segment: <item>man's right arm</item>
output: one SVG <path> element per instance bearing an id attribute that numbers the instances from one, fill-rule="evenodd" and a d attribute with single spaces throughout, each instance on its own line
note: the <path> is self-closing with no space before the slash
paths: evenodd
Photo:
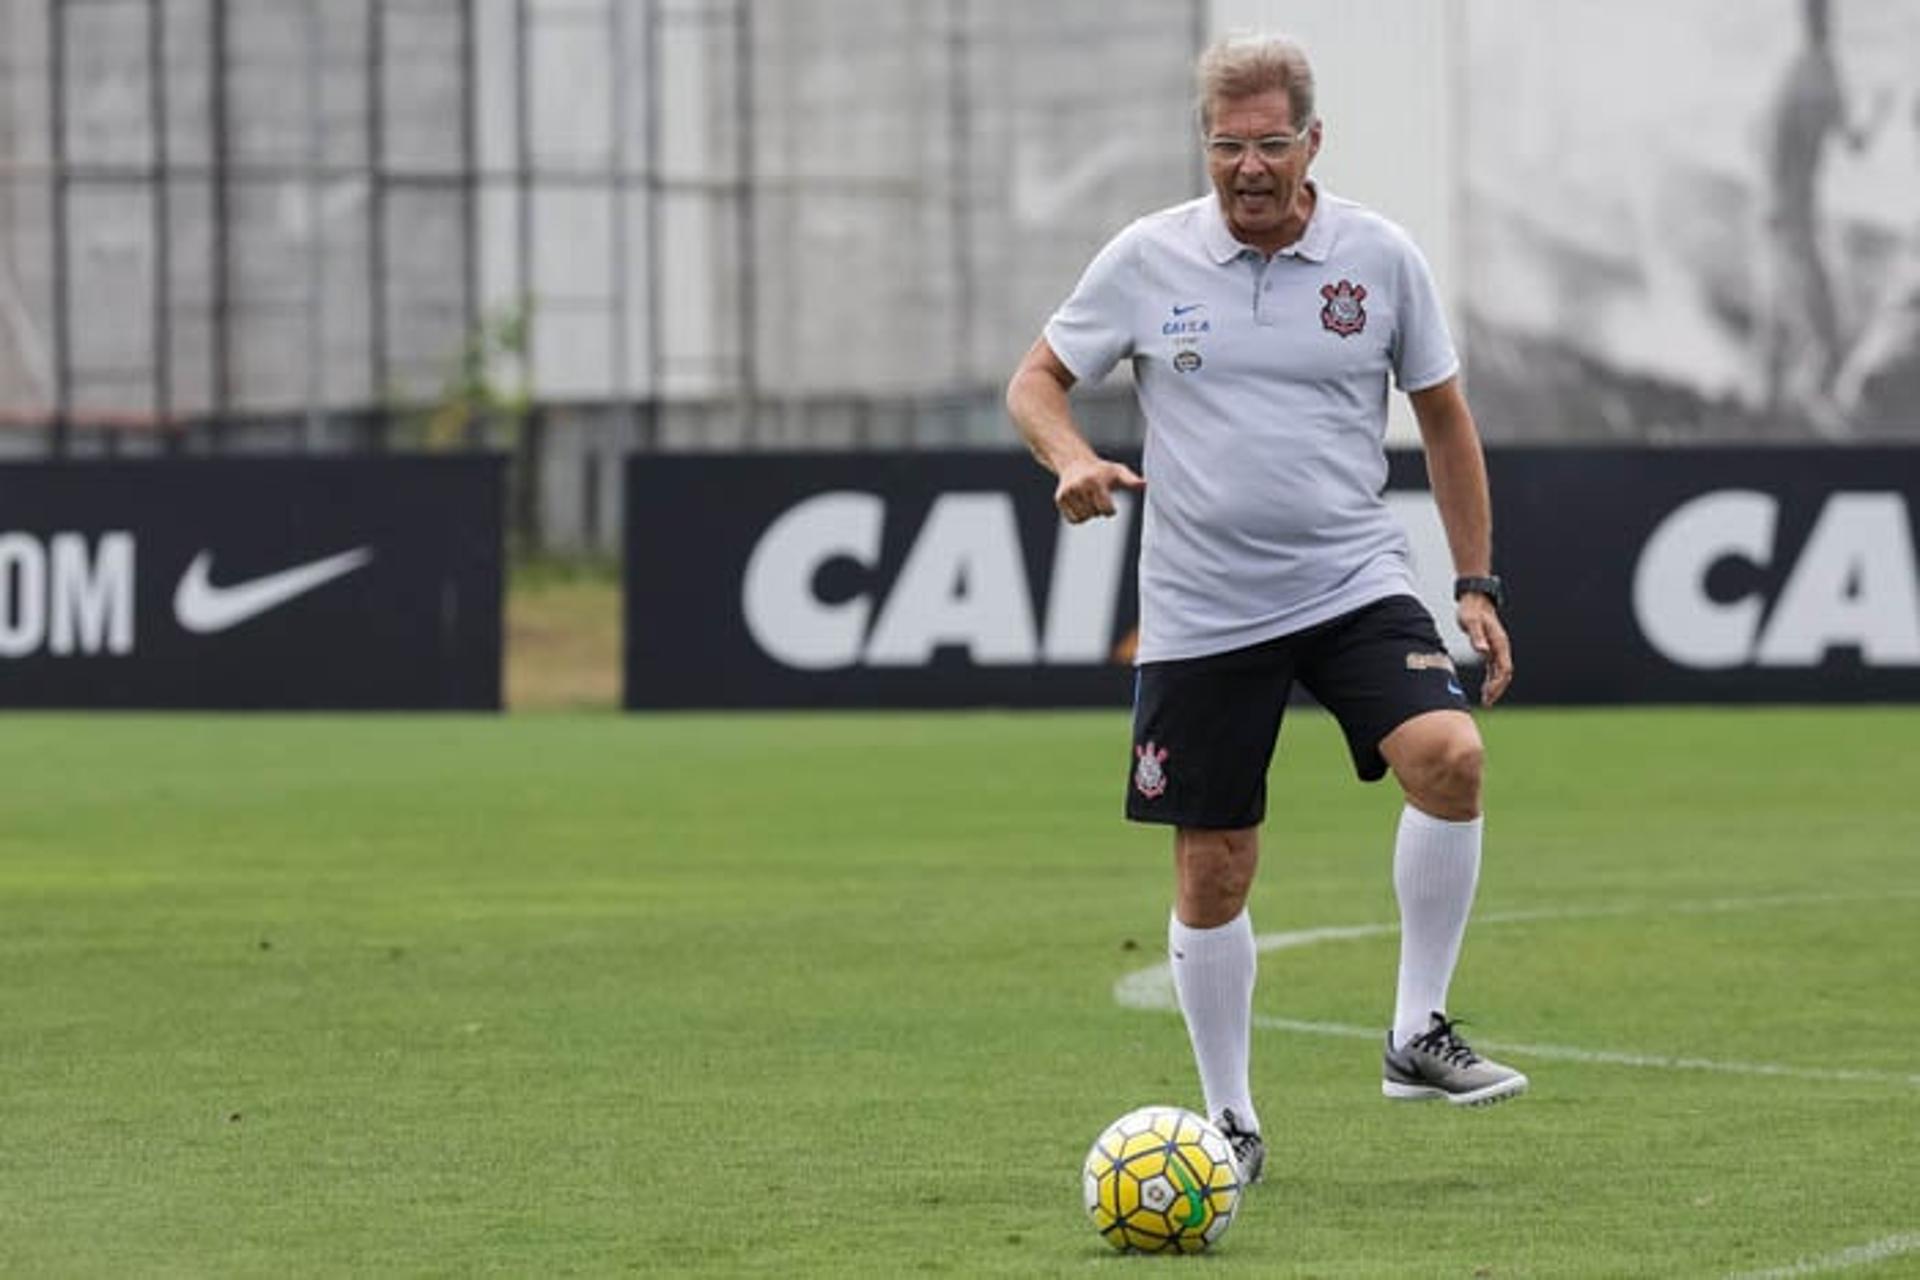
<path id="1" fill-rule="evenodd" d="M 1006 401 L 1009 414 L 1035 458 L 1058 478 L 1054 503 L 1069 523 L 1079 523 L 1094 516 L 1113 516 L 1116 510 L 1111 494 L 1115 488 L 1142 490 L 1146 482 L 1128 466 L 1100 459 L 1074 420 L 1068 395 L 1076 379 L 1043 337 L 1036 340 L 1008 383 Z"/>

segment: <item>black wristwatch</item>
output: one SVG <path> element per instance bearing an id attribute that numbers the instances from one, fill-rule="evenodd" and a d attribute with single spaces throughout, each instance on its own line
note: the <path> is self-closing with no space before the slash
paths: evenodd
<path id="1" fill-rule="evenodd" d="M 1499 611 L 1505 609 L 1506 595 L 1502 580 L 1498 575 L 1466 576 L 1456 578 L 1452 592 L 1456 601 L 1468 593 L 1476 593 L 1487 597 Z"/>

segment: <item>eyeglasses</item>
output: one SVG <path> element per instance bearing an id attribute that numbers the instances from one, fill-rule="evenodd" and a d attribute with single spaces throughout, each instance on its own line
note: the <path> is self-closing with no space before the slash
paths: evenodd
<path id="1" fill-rule="evenodd" d="M 1242 161 L 1250 149 L 1255 150 L 1264 162 L 1278 162 L 1285 159 L 1290 152 L 1310 136 L 1309 129 L 1292 135 L 1271 135 L 1253 139 L 1247 139 L 1224 135 L 1211 136 L 1204 141 L 1207 151 L 1213 161 L 1225 164 L 1236 164 Z"/>

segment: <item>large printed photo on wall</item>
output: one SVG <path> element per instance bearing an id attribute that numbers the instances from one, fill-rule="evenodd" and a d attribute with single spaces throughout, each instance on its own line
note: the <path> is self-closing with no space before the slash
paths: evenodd
<path id="1" fill-rule="evenodd" d="M 1475 410 L 1491 438 L 1528 441 L 1824 441 L 1865 443 L 1920 440 L 1920 6 L 1906 0 L 1647 0 L 1482 0 L 1466 10 L 1465 320 Z"/>

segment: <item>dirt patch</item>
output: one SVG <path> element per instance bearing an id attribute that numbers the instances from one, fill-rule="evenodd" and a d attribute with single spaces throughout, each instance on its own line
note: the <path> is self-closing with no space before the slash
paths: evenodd
<path id="1" fill-rule="evenodd" d="M 621 595 L 618 577 L 596 576 L 563 579 L 517 574 L 507 596 L 506 701 L 509 710 L 618 708 L 621 694 Z"/>

